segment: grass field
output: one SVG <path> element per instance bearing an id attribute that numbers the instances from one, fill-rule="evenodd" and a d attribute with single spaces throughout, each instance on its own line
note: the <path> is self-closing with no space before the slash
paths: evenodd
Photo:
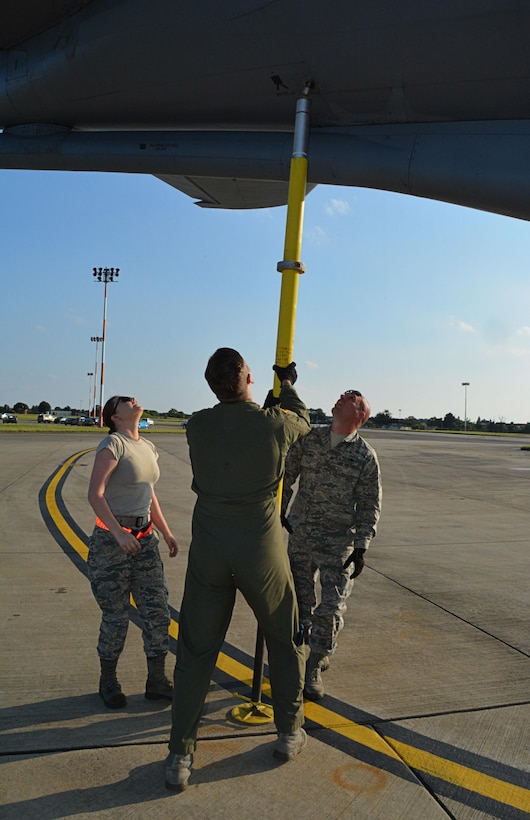
<path id="1" fill-rule="evenodd" d="M 29 414 L 25 415 L 18 415 L 18 424 L 8 424 L 0 423 L 0 433 L 13 434 L 38 433 L 47 434 L 53 433 L 68 434 L 84 432 L 93 435 L 100 436 L 108 431 L 107 427 L 80 426 L 59 424 L 38 423 L 36 414 Z M 182 419 L 157 419 L 152 427 L 140 431 L 141 435 L 149 436 L 154 433 L 161 434 L 185 434 L 185 429 L 182 425 Z"/>

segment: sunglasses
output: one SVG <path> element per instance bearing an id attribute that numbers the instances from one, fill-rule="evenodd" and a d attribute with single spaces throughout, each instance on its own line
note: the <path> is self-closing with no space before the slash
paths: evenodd
<path id="1" fill-rule="evenodd" d="M 362 396 L 362 394 L 360 391 L 356 390 L 348 390 L 344 391 L 343 395 L 348 396 Z"/>
<path id="2" fill-rule="evenodd" d="M 114 415 L 117 411 L 118 407 L 121 402 L 127 402 L 132 401 L 132 397 L 126 396 L 118 396 L 115 401 L 115 403 L 112 411 L 111 416 Z"/>

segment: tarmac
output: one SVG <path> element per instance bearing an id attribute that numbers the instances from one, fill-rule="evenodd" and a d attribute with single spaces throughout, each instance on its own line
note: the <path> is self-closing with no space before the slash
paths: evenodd
<path id="1" fill-rule="evenodd" d="M 170 724 L 170 703 L 144 699 L 146 668 L 135 609 L 118 673 L 129 704 L 124 710 L 107 710 L 97 693 L 99 673 L 96 645 L 100 617 L 85 574 L 86 543 L 94 521 L 86 496 L 98 436 L 92 431 L 46 432 L 0 434 L 0 493 L 3 525 L 0 540 L 1 685 L 0 818 L 220 818 L 292 820 L 299 818 L 354 818 L 358 820 L 477 820 L 485 817 L 528 819 L 530 815 L 530 599 L 528 587 L 530 554 L 530 452 L 521 449 L 529 437 L 497 437 L 366 430 L 363 434 L 378 452 L 383 476 L 383 513 L 377 535 L 349 602 L 337 652 L 324 676 L 326 696 L 317 703 L 306 702 L 307 747 L 295 760 L 282 765 L 273 759 L 275 725 L 234 718 L 251 697 L 257 623 L 245 602 L 239 599 L 206 702 L 189 789 L 178 795 L 164 788 L 164 768 Z M 164 554 L 173 618 L 170 631 L 173 653 L 187 557 L 194 498 L 185 436 L 148 432 L 160 454 L 161 478 L 156 492 L 181 548 L 176 559 Z M 265 711 L 269 691 L 266 676 L 259 704 L 248 708 L 251 717 Z"/>

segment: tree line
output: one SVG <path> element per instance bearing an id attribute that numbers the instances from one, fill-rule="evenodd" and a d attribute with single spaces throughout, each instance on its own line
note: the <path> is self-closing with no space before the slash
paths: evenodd
<path id="1" fill-rule="evenodd" d="M 8 412 L 21 415 L 28 414 L 33 414 L 48 413 L 52 412 L 52 408 L 49 402 L 42 401 L 37 405 L 30 406 L 23 402 L 16 402 L 11 408 L 8 404 L 0 405 L 0 413 Z M 144 414 L 156 418 L 172 418 L 187 419 L 189 415 L 172 407 L 168 412 L 162 413 L 155 410 L 148 410 L 144 409 Z M 68 405 L 64 407 L 55 406 L 54 411 L 64 411 L 74 415 L 88 415 L 89 411 L 83 408 L 76 408 Z M 99 415 L 99 405 L 96 405 L 95 411 L 95 415 Z M 90 411 L 91 415 L 94 411 L 93 408 Z"/>
<path id="2" fill-rule="evenodd" d="M 449 412 L 442 417 L 420 418 L 409 416 L 402 418 L 395 418 L 389 410 L 385 410 L 372 416 L 364 426 L 368 428 L 391 429 L 399 429 L 457 431 L 520 433 L 530 434 L 530 422 L 523 424 L 508 422 L 502 418 L 497 421 L 478 417 L 475 422 L 470 420 L 465 421 Z M 42 401 L 37 405 L 30 406 L 23 402 L 16 402 L 12 408 L 6 404 L 0 407 L 1 412 L 9 412 L 17 414 L 30 414 L 48 413 L 53 410 L 49 402 Z M 154 418 L 170 418 L 187 419 L 190 415 L 174 408 L 166 412 L 161 412 L 154 410 L 144 410 L 144 414 Z M 320 408 L 308 408 L 312 425 L 331 423 L 332 417 L 328 415 Z M 67 407 L 54 407 L 55 411 L 63 411 L 73 414 L 88 414 L 87 409 Z M 96 406 L 96 415 L 99 414 L 99 406 Z"/>
<path id="3" fill-rule="evenodd" d="M 508 422 L 504 419 L 494 420 L 477 417 L 476 421 L 469 420 L 465 421 L 451 413 L 446 413 L 444 417 L 417 418 L 413 416 L 408 416 L 404 418 L 395 418 L 389 410 L 385 410 L 374 415 L 365 423 L 364 428 L 395 429 L 407 428 L 417 430 L 459 431 L 484 432 L 523 433 L 530 434 L 530 422 L 523 424 Z M 325 424 L 331 422 L 332 417 L 325 414 L 321 408 L 309 409 L 312 424 Z"/>

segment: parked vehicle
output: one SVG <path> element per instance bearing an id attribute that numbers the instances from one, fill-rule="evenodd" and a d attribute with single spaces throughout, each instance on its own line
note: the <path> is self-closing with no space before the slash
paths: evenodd
<path id="1" fill-rule="evenodd" d="M 72 416 L 68 417 L 61 421 L 66 425 L 79 426 L 92 426 L 96 425 L 96 421 L 94 418 L 86 416 Z"/>
<path id="2" fill-rule="evenodd" d="M 4 424 L 8 423 L 12 423 L 17 424 L 18 422 L 17 416 L 13 414 L 8 413 L 4 413 L 3 415 L 2 413 L 2 421 Z"/>
<path id="3" fill-rule="evenodd" d="M 37 422 L 40 423 L 54 423 L 55 419 L 53 415 L 48 413 L 41 413 L 38 415 Z"/>

